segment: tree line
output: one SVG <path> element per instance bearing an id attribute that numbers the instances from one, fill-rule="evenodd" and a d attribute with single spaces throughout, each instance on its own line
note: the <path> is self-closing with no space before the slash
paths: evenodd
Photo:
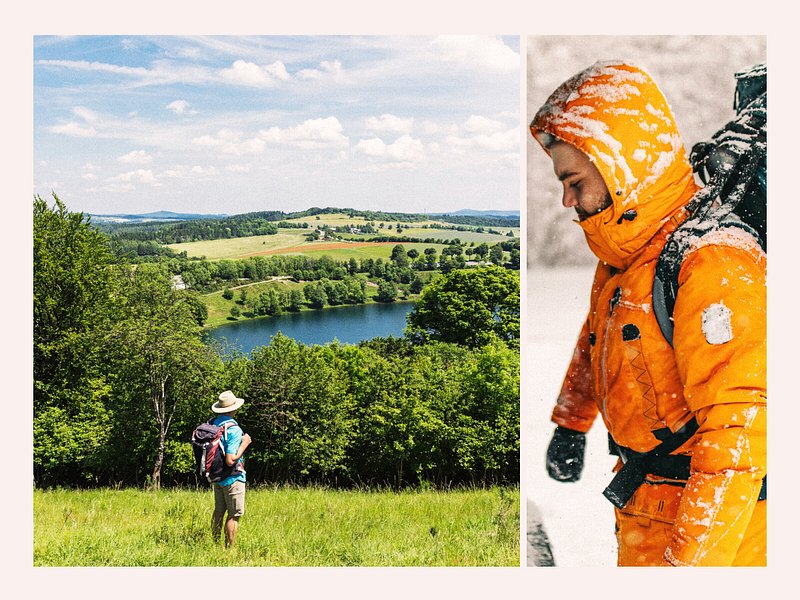
<path id="1" fill-rule="evenodd" d="M 118 240 L 143 242 L 154 241 L 160 244 L 169 244 L 204 240 L 277 234 L 279 227 L 308 228 L 308 223 L 294 224 L 287 221 L 294 219 L 306 218 L 323 214 L 347 214 L 349 218 L 360 217 L 368 221 L 379 221 L 403 223 L 414 223 L 429 220 L 430 216 L 422 214 L 373 211 L 362 211 L 350 209 L 316 207 L 303 211 L 286 213 L 281 211 L 259 211 L 219 218 L 195 219 L 177 222 L 125 223 L 103 223 L 98 227 Z M 437 220 L 462 225 L 494 227 L 512 227 L 519 226 L 519 219 L 497 218 L 485 216 L 450 215 L 436 215 Z"/>
<path id="2" fill-rule="evenodd" d="M 194 482 L 189 440 L 191 429 L 210 416 L 209 406 L 224 388 L 248 400 L 238 419 L 255 440 L 247 457 L 248 478 L 254 482 L 308 482 L 345 486 L 516 482 L 519 477 L 519 278 L 516 272 L 497 267 L 452 271 L 423 290 L 421 310 L 412 313 L 405 337 L 372 340 L 358 345 L 304 346 L 280 335 L 249 356 L 204 344 L 198 320 L 197 293 L 175 288 L 163 264 L 130 264 L 111 253 L 107 236 L 93 227 L 81 213 L 72 213 L 56 196 L 52 207 L 38 196 L 34 198 L 34 475 L 36 485 L 159 485 Z M 447 323 L 471 319 L 482 334 L 475 336 Z M 436 306 L 446 299 L 450 309 L 436 317 Z"/>

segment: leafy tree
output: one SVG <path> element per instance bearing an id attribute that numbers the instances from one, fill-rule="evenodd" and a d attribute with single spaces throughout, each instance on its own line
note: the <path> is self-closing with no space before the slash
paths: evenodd
<path id="1" fill-rule="evenodd" d="M 474 248 L 474 254 L 482 258 L 486 256 L 489 252 L 489 248 L 487 242 L 483 242 Z"/>
<path id="2" fill-rule="evenodd" d="M 472 347 L 482 346 L 494 339 L 500 339 L 514 346 L 519 346 L 519 273 L 494 266 L 475 269 L 455 270 L 434 280 L 422 293 L 413 310 L 409 313 L 406 334 L 416 343 L 435 340 L 461 344 Z"/>
<path id="3" fill-rule="evenodd" d="M 202 326 L 208 317 L 208 310 L 206 304 L 200 299 L 196 293 L 186 293 L 186 300 L 192 311 L 195 320 L 198 325 Z"/>
<path id="4" fill-rule="evenodd" d="M 424 284 L 422 280 L 419 276 L 415 275 L 411 282 L 409 287 L 409 291 L 414 294 L 418 294 L 423 290 Z"/>
<path id="5" fill-rule="evenodd" d="M 199 330 L 185 292 L 173 289 L 168 276 L 149 265 L 140 265 L 135 269 L 122 266 L 118 294 L 114 299 L 117 314 L 125 318 L 109 322 L 104 348 L 114 373 L 114 378 L 121 385 L 126 385 L 132 406 L 149 406 L 156 428 L 155 456 L 151 477 L 152 486 L 156 489 L 160 488 L 167 438 L 179 406 L 205 390 L 206 379 L 213 368 L 215 358 L 210 348 L 202 343 Z"/>
<path id="6" fill-rule="evenodd" d="M 237 306 L 233 306 L 230 310 L 230 313 L 233 318 L 236 319 L 240 316 L 241 312 L 239 308 Z"/>
<path id="7" fill-rule="evenodd" d="M 504 253 L 502 248 L 500 244 L 496 244 L 491 247 L 489 254 L 489 260 L 496 265 L 502 265 Z"/>
<path id="8" fill-rule="evenodd" d="M 364 281 L 357 277 L 349 277 L 344 282 L 346 289 L 345 302 L 352 304 L 360 304 L 366 302 L 366 286 Z"/>
<path id="9" fill-rule="evenodd" d="M 227 300 L 232 300 L 234 295 L 232 290 L 231 290 L 227 287 L 225 287 L 222 293 L 222 297 Z"/>
<path id="10" fill-rule="evenodd" d="M 305 286 L 304 291 L 305 296 L 312 308 L 321 309 L 327 304 L 328 300 L 327 294 L 325 290 L 325 286 L 320 282 L 314 282 Z"/>
<path id="11" fill-rule="evenodd" d="M 91 331 L 107 303 L 111 276 L 109 265 L 112 258 L 104 236 L 90 225 L 89 220 L 81 213 L 70 213 L 63 202 L 54 194 L 54 204 L 52 208 L 39 196 L 35 196 L 33 210 L 33 337 L 35 406 L 47 402 L 47 397 L 61 387 L 80 380 L 86 374 L 85 351 L 86 335 Z"/>
<path id="12" fill-rule="evenodd" d="M 390 260 L 396 264 L 400 267 L 404 267 L 408 265 L 408 256 L 402 244 L 398 244 L 393 247 L 391 255 Z"/>
<path id="13" fill-rule="evenodd" d="M 378 283 L 378 290 L 375 299 L 380 302 L 393 302 L 397 296 L 397 288 L 393 282 L 383 280 Z"/>
<path id="14" fill-rule="evenodd" d="M 287 308 L 292 311 L 299 311 L 302 307 L 304 300 L 303 292 L 295 288 L 290 291 L 289 295 L 289 299 Z"/>
<path id="15" fill-rule="evenodd" d="M 412 248 L 407 251 L 407 255 L 409 259 L 415 259 L 420 256 L 419 255 L 419 251 L 414 248 Z"/>
<path id="16" fill-rule="evenodd" d="M 33 459 L 34 475 L 36 483 L 67 482 L 87 483 L 102 466 L 102 452 L 110 416 L 105 404 L 109 390 L 97 341 L 98 326 L 107 312 L 113 281 L 110 263 L 112 259 L 105 236 L 95 229 L 82 213 L 71 213 L 54 193 L 52 207 L 38 195 L 33 200 L 33 420 L 34 436 Z"/>
<path id="17" fill-rule="evenodd" d="M 254 451 L 250 460 L 260 464 L 267 477 L 290 481 L 303 480 L 320 481 L 347 474 L 347 456 L 355 433 L 356 425 L 351 398 L 347 391 L 345 374 L 335 346 L 305 346 L 277 333 L 268 345 L 252 352 L 252 377 L 247 391 L 246 418 L 255 434 Z"/>

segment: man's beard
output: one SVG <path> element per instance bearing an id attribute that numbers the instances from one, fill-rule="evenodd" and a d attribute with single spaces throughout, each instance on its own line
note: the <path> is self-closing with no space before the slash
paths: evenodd
<path id="1" fill-rule="evenodd" d="M 607 192 L 602 206 L 592 213 L 585 211 L 578 206 L 575 207 L 575 210 L 578 216 L 579 221 L 583 221 L 588 218 L 603 211 L 611 205 L 613 201 L 611 196 L 609 192 Z"/>

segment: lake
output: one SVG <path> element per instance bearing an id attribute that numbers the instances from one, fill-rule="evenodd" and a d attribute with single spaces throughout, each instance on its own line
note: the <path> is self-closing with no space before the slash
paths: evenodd
<path id="1" fill-rule="evenodd" d="M 342 343 L 353 344 L 376 337 L 401 336 L 406 325 L 406 316 L 414 307 L 414 302 L 396 302 L 387 304 L 379 303 L 343 306 L 318 310 L 282 314 L 278 316 L 233 322 L 209 330 L 206 335 L 210 339 L 224 341 L 248 354 L 255 347 L 269 344 L 270 337 L 280 331 L 284 335 L 306 345 L 318 344 L 323 345 L 331 342 L 335 339 Z"/>

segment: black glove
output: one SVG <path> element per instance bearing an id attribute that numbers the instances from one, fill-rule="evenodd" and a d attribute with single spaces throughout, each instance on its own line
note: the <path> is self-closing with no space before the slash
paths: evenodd
<path id="1" fill-rule="evenodd" d="M 583 467 L 586 438 L 584 433 L 557 426 L 547 450 L 546 461 L 547 471 L 550 477 L 558 481 L 567 482 L 576 482 L 580 477 Z"/>

